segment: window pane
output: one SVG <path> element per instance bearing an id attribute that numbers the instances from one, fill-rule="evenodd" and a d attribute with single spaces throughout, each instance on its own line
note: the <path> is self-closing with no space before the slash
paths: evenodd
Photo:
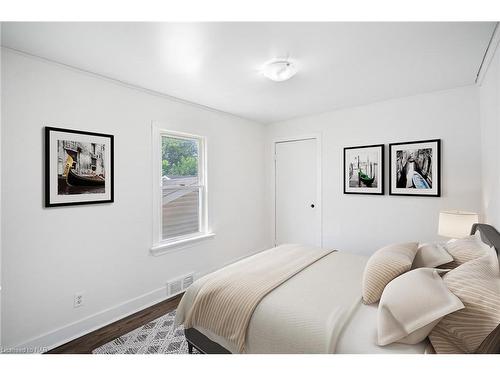
<path id="1" fill-rule="evenodd" d="M 179 186 L 186 187 L 190 187 L 196 186 L 200 183 L 198 177 L 181 177 L 177 176 L 174 178 L 170 178 L 166 176 L 162 176 L 162 186 L 165 188 L 178 188 Z"/>
<path id="2" fill-rule="evenodd" d="M 162 199 L 162 239 L 166 239 L 170 238 L 199 232 L 199 200 L 200 192 L 198 188 L 196 189 L 162 189 L 163 196 Z"/>
<path id="3" fill-rule="evenodd" d="M 199 145 L 197 140 L 193 139 L 183 139 L 166 136 L 162 136 L 162 180 L 175 179 L 182 177 L 194 177 L 198 176 Z"/>

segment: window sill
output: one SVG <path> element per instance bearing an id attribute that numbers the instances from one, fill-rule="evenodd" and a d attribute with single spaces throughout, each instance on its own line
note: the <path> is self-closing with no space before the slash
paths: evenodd
<path id="1" fill-rule="evenodd" d="M 194 236 L 173 241 L 160 243 L 154 246 L 150 249 L 150 253 L 154 256 L 158 256 L 192 246 L 196 243 L 206 239 L 214 238 L 216 233 L 207 233 L 205 234 L 201 234 Z"/>

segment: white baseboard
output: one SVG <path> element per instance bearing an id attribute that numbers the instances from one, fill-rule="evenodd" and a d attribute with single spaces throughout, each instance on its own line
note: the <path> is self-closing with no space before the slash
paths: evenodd
<path id="1" fill-rule="evenodd" d="M 42 353 L 64 344 L 82 336 L 151 306 L 175 295 L 169 296 L 167 294 L 165 286 L 159 288 L 127 301 L 91 315 L 87 317 L 31 339 L 15 346 L 15 352 L 24 352 L 27 350 L 31 353 Z M 201 273 L 197 273 L 195 278 L 197 279 L 220 268 L 255 254 L 263 250 L 258 250 L 237 258 L 216 269 Z"/>
<path id="2" fill-rule="evenodd" d="M 162 287 L 122 303 L 96 313 L 78 321 L 69 324 L 57 329 L 41 335 L 17 345 L 16 346 L 18 352 L 28 349 L 31 352 L 45 352 L 107 325 L 142 310 L 166 299 L 166 288 Z"/>

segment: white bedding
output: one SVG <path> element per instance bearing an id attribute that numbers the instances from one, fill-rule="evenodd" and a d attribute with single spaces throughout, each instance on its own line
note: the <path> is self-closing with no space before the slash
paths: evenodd
<path id="1" fill-rule="evenodd" d="M 376 305 L 366 306 L 361 303 L 361 280 L 365 264 L 368 258 L 343 252 L 334 252 L 313 264 L 272 291 L 259 303 L 252 316 L 248 328 L 245 346 L 247 353 L 424 353 L 427 342 L 414 345 L 396 344 L 380 347 L 376 343 L 377 334 L 376 321 L 377 312 Z M 176 322 L 181 324 L 199 289 L 203 284 L 206 278 L 200 278 L 188 289 L 177 310 Z M 215 335 L 201 327 L 194 326 L 203 334 L 232 352 L 238 351 L 223 338 Z"/>
<path id="2" fill-rule="evenodd" d="M 359 305 L 354 311 L 350 319 L 346 324 L 343 331 L 339 337 L 336 352 L 340 354 L 421 354 L 425 353 L 426 348 L 429 343 L 427 339 L 420 343 L 413 345 L 395 343 L 385 346 L 379 346 L 377 343 L 377 312 L 378 304 L 365 305 L 359 301 Z"/>

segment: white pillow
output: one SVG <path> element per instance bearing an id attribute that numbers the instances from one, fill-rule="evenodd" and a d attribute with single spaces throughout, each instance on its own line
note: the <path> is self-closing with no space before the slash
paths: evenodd
<path id="1" fill-rule="evenodd" d="M 419 268 L 401 275 L 390 282 L 386 287 L 381 298 L 378 309 L 378 344 L 382 346 L 396 342 L 408 344 L 415 344 L 425 339 L 434 327 L 446 315 L 464 308 L 463 303 L 447 287 L 438 273 L 445 271 L 428 268 Z"/>
<path id="2" fill-rule="evenodd" d="M 412 269 L 421 268 L 423 267 L 434 268 L 439 266 L 454 261 L 453 257 L 449 254 L 443 246 L 437 243 L 426 243 L 420 245 L 417 252 L 412 265 Z"/>
<path id="3" fill-rule="evenodd" d="M 462 239 L 456 239 L 448 241 L 444 246 L 447 252 L 453 257 L 455 262 L 457 266 L 486 255 L 490 254 L 491 250 L 491 247 L 484 243 L 481 239 L 479 232 L 476 232 L 476 234 Z"/>

